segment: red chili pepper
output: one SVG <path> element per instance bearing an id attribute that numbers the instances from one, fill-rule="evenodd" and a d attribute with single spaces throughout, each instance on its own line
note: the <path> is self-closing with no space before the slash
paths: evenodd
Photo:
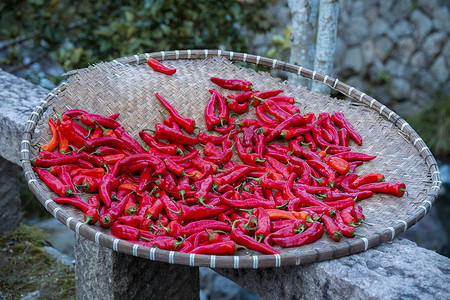
<path id="1" fill-rule="evenodd" d="M 264 243 L 271 246 L 273 245 L 273 238 L 284 238 L 289 237 L 302 232 L 306 229 L 306 226 L 304 221 L 299 219 L 294 219 L 292 220 L 284 220 L 281 222 L 286 222 L 286 224 L 282 226 L 278 227 L 272 227 L 272 232 L 265 238 Z M 276 222 L 272 222 L 272 225 L 273 224 L 278 221 L 274 221 Z"/>
<path id="2" fill-rule="evenodd" d="M 220 92 L 214 89 L 210 89 L 209 91 L 213 94 L 216 94 L 217 98 L 217 102 L 219 107 L 219 113 L 217 117 L 219 118 L 221 126 L 228 122 L 229 116 L 229 112 L 227 102 Z"/>
<path id="3" fill-rule="evenodd" d="M 126 205 L 125 206 L 123 213 L 127 216 L 135 215 L 137 213 L 138 209 L 137 205 L 136 204 L 133 200 L 133 197 L 130 197 Z"/>
<path id="4" fill-rule="evenodd" d="M 376 156 L 370 155 L 364 153 L 356 152 L 351 152 L 350 150 L 348 151 L 342 152 L 334 154 L 328 157 L 327 159 L 329 159 L 332 157 L 338 157 L 343 159 L 347 161 L 368 161 L 376 158 Z"/>
<path id="5" fill-rule="evenodd" d="M 268 155 L 265 155 L 264 157 L 274 170 L 281 174 L 286 180 L 289 178 L 290 174 L 286 166 L 280 162 L 280 161 L 273 157 Z"/>
<path id="6" fill-rule="evenodd" d="M 275 203 L 273 202 L 267 201 L 266 199 L 262 199 L 258 198 L 257 197 L 243 200 L 234 200 L 226 198 L 222 196 L 220 196 L 220 201 L 224 204 L 228 205 L 229 207 L 242 208 L 252 208 L 261 207 L 267 209 L 271 209 L 275 208 Z"/>
<path id="7" fill-rule="evenodd" d="M 246 91 L 241 93 L 235 94 L 231 94 L 226 96 L 227 100 L 228 98 L 227 102 L 229 102 L 229 100 L 233 100 L 240 104 L 246 102 L 248 102 L 250 95 L 253 94 L 253 91 Z"/>
<path id="8" fill-rule="evenodd" d="M 341 210 L 340 213 L 342 219 L 346 225 L 353 227 L 357 227 L 358 225 L 356 219 L 352 216 L 353 204 L 352 206 L 346 207 L 346 208 Z"/>
<path id="9" fill-rule="evenodd" d="M 183 128 L 186 132 L 191 133 L 195 130 L 195 120 L 190 118 L 182 117 L 176 109 L 166 100 L 157 93 L 155 93 L 156 98 L 161 102 L 164 107 L 168 110 L 170 114 L 174 119 L 177 124 Z"/>
<path id="10" fill-rule="evenodd" d="M 290 247 L 297 247 L 309 243 L 311 243 L 319 239 L 323 234 L 325 230 L 323 225 L 319 222 L 313 222 L 313 224 L 301 233 L 293 236 L 281 238 L 272 238 L 273 242 L 285 248 Z"/>
<path id="11" fill-rule="evenodd" d="M 336 224 L 333 219 L 333 218 L 327 215 L 322 215 L 321 219 L 323 222 L 327 231 L 327 232 L 334 241 L 339 241 L 342 237 L 342 233 L 340 229 Z"/>
<path id="12" fill-rule="evenodd" d="M 336 176 L 334 172 L 326 163 L 316 160 L 306 160 L 307 163 L 314 169 L 322 175 L 326 177 L 327 179 L 327 185 L 331 187 L 335 187 Z"/>
<path id="13" fill-rule="evenodd" d="M 78 187 L 80 187 L 83 191 L 91 193 L 93 193 L 98 191 L 101 180 L 101 178 L 89 176 L 87 175 L 74 175 L 72 179 L 74 184 Z"/>
<path id="14" fill-rule="evenodd" d="M 158 72 L 168 75 L 172 75 L 176 73 L 176 68 L 170 68 L 164 65 L 160 62 L 153 58 L 149 58 L 147 62 L 148 65 L 153 69 Z"/>
<path id="15" fill-rule="evenodd" d="M 360 135 L 355 129 L 351 123 L 345 118 L 343 113 L 341 112 L 336 112 L 331 115 L 331 120 L 340 128 L 346 128 L 348 132 L 350 137 L 360 146 L 362 145 L 362 139 Z"/>
<path id="16" fill-rule="evenodd" d="M 336 145 L 339 145 L 340 140 L 338 130 L 334 126 L 331 121 L 330 116 L 328 113 L 322 113 L 319 115 L 319 119 L 321 116 L 326 118 L 321 122 L 321 126 L 322 126 L 324 130 L 323 129 L 324 134 L 325 132 L 329 134 L 330 138 L 329 137 L 329 142 Z"/>
<path id="17" fill-rule="evenodd" d="M 236 113 L 241 114 L 246 112 L 249 108 L 249 104 L 248 102 L 244 102 L 240 103 L 235 99 L 233 99 L 229 98 L 227 101 L 227 105 L 229 109 L 230 110 Z"/>
<path id="18" fill-rule="evenodd" d="M 337 209 L 338 210 L 342 210 L 348 207 L 352 207 L 355 203 L 356 200 L 353 198 L 348 198 L 340 200 L 326 202 L 326 204 Z"/>
<path id="19" fill-rule="evenodd" d="M 347 129 L 345 128 L 340 128 L 339 132 L 340 144 L 341 145 L 347 147 L 348 147 L 349 143 L 349 134 Z"/>
<path id="20" fill-rule="evenodd" d="M 276 96 L 283 92 L 283 90 L 279 90 L 281 89 L 277 90 L 260 91 L 256 91 L 249 97 L 249 101 L 252 105 L 256 107 L 257 106 L 262 102 L 261 100 Z"/>
<path id="21" fill-rule="evenodd" d="M 277 102 L 286 102 L 290 104 L 298 103 L 300 102 L 296 102 L 294 97 L 282 95 L 279 95 L 266 98 Z"/>
<path id="22" fill-rule="evenodd" d="M 235 129 L 235 122 L 234 118 L 229 118 L 228 121 L 228 126 L 226 127 L 215 127 L 213 130 L 221 134 L 228 134 L 233 130 Z"/>
<path id="23" fill-rule="evenodd" d="M 57 126 L 58 131 L 72 144 L 79 148 L 83 147 L 86 141 L 85 137 L 81 135 L 76 132 L 72 125 L 72 121 L 68 120 Z"/>
<path id="24" fill-rule="evenodd" d="M 223 88 L 231 90 L 238 90 L 247 91 L 252 90 L 252 84 L 251 82 L 238 79 L 226 79 L 215 77 L 211 77 L 210 80 L 217 85 Z"/>
<path id="25" fill-rule="evenodd" d="M 215 93 L 211 93 L 211 95 L 207 104 L 205 107 L 204 115 L 205 119 L 205 122 L 208 130 L 213 130 L 213 128 L 219 124 L 220 124 L 220 120 L 219 117 L 217 117 L 215 112 L 216 106 L 218 99 L 218 95 Z"/>
<path id="26" fill-rule="evenodd" d="M 235 122 L 235 124 L 244 127 L 248 127 L 252 125 L 255 125 L 259 127 L 270 126 L 272 125 L 269 125 L 268 125 L 261 121 L 257 119 L 240 119 L 240 120 Z M 275 126 L 276 126 L 276 124 L 272 124 Z"/>
<path id="27" fill-rule="evenodd" d="M 374 193 L 370 191 L 359 191 L 348 193 L 337 191 L 330 191 L 326 193 L 326 197 L 325 201 L 330 201 L 341 200 L 349 197 L 356 200 L 357 201 L 371 197 Z"/>
<path id="28" fill-rule="evenodd" d="M 361 236 L 356 232 L 355 228 L 352 227 L 345 224 L 341 216 L 341 213 L 338 211 L 334 217 L 334 220 L 336 224 L 340 229 L 343 235 L 347 237 L 352 238 L 356 236 Z"/>
<path id="29" fill-rule="evenodd" d="M 63 197 L 68 197 L 75 194 L 75 191 L 72 189 L 70 185 L 65 183 L 57 177 L 55 176 L 45 169 L 38 168 L 34 168 L 35 171 L 38 175 L 40 179 L 44 181 L 44 182 L 49 188 L 60 196 Z"/>
<path id="30" fill-rule="evenodd" d="M 116 219 L 124 212 L 125 207 L 128 202 L 130 197 L 132 197 L 132 196 L 131 192 L 124 197 L 120 200 L 118 204 L 106 211 L 106 213 L 99 219 L 101 226 L 106 227 L 111 227 Z"/>
<path id="31" fill-rule="evenodd" d="M 52 200 L 59 204 L 65 204 L 73 206 L 78 209 L 82 211 L 84 214 L 84 219 L 86 224 L 93 224 L 97 222 L 98 218 L 98 212 L 96 208 L 91 206 L 87 203 L 80 199 L 65 197 L 56 197 L 58 198 L 53 198 Z"/>
<path id="32" fill-rule="evenodd" d="M 238 155 L 243 162 L 243 163 L 252 166 L 256 166 L 258 163 L 266 161 L 265 160 L 259 157 L 257 153 L 246 153 L 244 149 L 241 140 L 238 135 L 234 135 L 236 149 L 238 153 Z"/>
<path id="33" fill-rule="evenodd" d="M 367 173 L 357 178 L 352 182 L 349 185 L 350 188 L 355 189 L 364 184 L 379 182 L 381 182 L 385 181 L 384 179 L 384 175 L 380 173 Z"/>
<path id="34" fill-rule="evenodd" d="M 406 191 L 406 187 L 404 183 L 400 182 L 375 182 L 377 183 L 373 183 L 363 184 L 356 189 L 362 191 L 366 190 L 374 192 L 390 194 L 399 197 L 403 196 Z"/>
<path id="35" fill-rule="evenodd" d="M 164 153 L 174 155 L 182 155 L 183 153 L 182 149 L 175 144 L 166 144 L 156 140 L 147 132 L 143 131 L 140 131 L 139 134 L 140 138 L 149 146 L 156 149 L 161 152 Z"/>
<path id="36" fill-rule="evenodd" d="M 345 175 L 345 176 L 341 182 L 341 187 L 343 191 L 348 193 L 352 193 L 359 192 L 355 189 L 350 188 L 350 184 L 357 178 L 358 178 L 358 175 L 354 173 L 352 173 Z"/>
<path id="37" fill-rule="evenodd" d="M 228 138 L 230 134 L 224 134 L 220 136 L 210 136 L 203 132 L 200 132 L 197 137 L 199 142 L 203 144 L 211 143 L 215 145 L 221 145 L 222 141 L 227 139 Z"/>
<path id="38" fill-rule="evenodd" d="M 276 102 L 269 99 L 266 99 L 262 104 L 262 108 L 268 113 L 274 117 L 281 122 L 282 122 L 292 117 L 292 114 L 287 112 L 280 107 Z"/>
<path id="39" fill-rule="evenodd" d="M 359 205 L 354 205 L 351 211 L 352 216 L 354 217 L 358 225 L 365 222 L 365 217 L 362 211 L 364 209 Z"/>
<path id="40" fill-rule="evenodd" d="M 99 125 L 108 128 L 114 129 L 120 126 L 120 124 L 115 120 L 111 118 L 97 114 L 89 113 L 84 113 L 80 115 L 80 121 L 84 124 L 89 126 L 90 125 Z"/>
<path id="41" fill-rule="evenodd" d="M 240 229 L 236 228 L 232 230 L 231 229 L 230 235 L 231 239 L 236 242 L 236 243 L 245 247 L 248 249 L 257 251 L 261 253 L 262 254 L 280 254 L 280 251 L 279 251 L 271 246 L 257 241 L 253 238 L 243 233 Z"/>
<path id="42" fill-rule="evenodd" d="M 201 182 L 200 187 L 196 192 L 194 195 L 194 199 L 200 204 L 208 207 L 212 207 L 210 205 L 206 205 L 205 202 L 206 202 L 208 198 L 208 194 L 212 187 L 213 182 L 213 178 L 210 174 Z"/>
<path id="43" fill-rule="evenodd" d="M 152 137 L 156 140 L 167 139 L 172 142 L 174 143 L 178 143 L 184 145 L 194 145 L 198 144 L 198 139 L 195 137 L 190 136 L 186 135 L 167 126 L 161 123 L 156 123 L 155 128 L 156 128 L 155 135 Z"/>
<path id="44" fill-rule="evenodd" d="M 284 129 L 296 126 L 300 126 L 305 124 L 306 120 L 301 114 L 294 114 L 288 119 L 287 119 L 279 124 L 270 134 L 266 136 L 265 141 L 266 145 L 267 144 L 280 135 L 281 131 Z"/>
<path id="45" fill-rule="evenodd" d="M 177 235 L 182 236 L 190 236 L 199 232 L 200 232 L 204 231 L 208 229 L 213 230 L 218 230 L 226 232 L 230 231 L 232 227 L 228 224 L 224 222 L 216 220 L 205 219 L 203 220 L 195 220 L 190 222 L 184 226 L 179 226 L 177 229 Z"/>
<path id="46" fill-rule="evenodd" d="M 164 204 L 161 198 L 157 198 L 150 207 L 146 210 L 145 217 L 151 219 L 157 219 L 161 212 L 164 208 Z"/>
<path id="47" fill-rule="evenodd" d="M 331 169 L 339 173 L 340 174 L 345 174 L 349 171 L 350 167 L 350 166 L 349 162 L 341 158 L 337 157 L 331 157 L 330 159 L 326 160 L 327 164 L 329 165 Z"/>
<path id="48" fill-rule="evenodd" d="M 245 177 L 250 170 L 251 170 L 249 166 L 245 166 L 243 167 L 235 170 L 221 177 L 216 177 L 212 180 L 219 186 L 222 186 L 228 184 L 232 184 Z"/>
<path id="49" fill-rule="evenodd" d="M 118 138 L 125 142 L 132 151 L 137 154 L 138 153 L 143 153 L 147 152 L 145 150 L 122 126 L 120 126 L 116 128 L 115 127 L 114 132 Z"/>
<path id="50" fill-rule="evenodd" d="M 306 206 L 323 206 L 331 208 L 328 204 L 322 201 L 317 199 L 316 197 L 311 194 L 307 193 L 305 190 L 300 188 L 295 190 L 295 195 L 303 200 Z"/>
<path id="51" fill-rule="evenodd" d="M 231 241 L 217 242 L 219 243 L 209 244 L 195 248 L 188 253 L 199 254 L 220 255 L 233 255 L 236 251 L 237 246 L 235 242 L 230 240 Z"/>
<path id="52" fill-rule="evenodd" d="M 86 111 L 79 109 L 74 109 L 70 110 L 66 110 L 63 114 L 62 116 L 73 118 L 75 117 L 75 118 L 79 117 L 83 114 L 87 113 Z"/>
<path id="53" fill-rule="evenodd" d="M 186 206 L 188 205 L 180 205 L 181 213 L 180 220 L 184 221 L 188 221 L 206 219 L 212 218 L 230 209 L 230 206 L 222 204 L 217 206 L 211 207 L 207 207 L 200 205 Z"/>
<path id="54" fill-rule="evenodd" d="M 255 110 L 255 111 L 257 118 L 261 121 L 266 125 L 276 125 L 280 124 L 280 120 L 277 120 L 272 118 L 267 114 L 266 110 L 264 110 L 263 106 L 258 105 Z"/>
<path id="55" fill-rule="evenodd" d="M 264 208 L 260 207 L 259 206 L 256 210 L 255 214 L 257 219 L 257 227 L 254 235 L 256 240 L 257 239 L 260 243 L 262 241 L 270 234 L 271 230 L 271 220 L 268 213 L 267 212 Z"/>

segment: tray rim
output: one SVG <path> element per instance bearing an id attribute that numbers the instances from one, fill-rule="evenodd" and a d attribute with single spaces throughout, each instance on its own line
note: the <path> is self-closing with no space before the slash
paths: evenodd
<path id="1" fill-rule="evenodd" d="M 378 232 L 365 237 L 342 241 L 335 246 L 304 251 L 298 251 L 294 254 L 286 253 L 271 255 L 260 255 L 244 256 L 240 255 L 228 256 L 202 255 L 176 252 L 147 247 L 122 240 L 96 230 L 93 226 L 87 225 L 68 214 L 61 205 L 56 204 L 52 199 L 45 196 L 45 192 L 41 187 L 32 168 L 30 160 L 31 140 L 39 120 L 43 115 L 51 100 L 57 97 L 65 88 L 66 80 L 52 90 L 36 107 L 27 120 L 20 148 L 21 160 L 25 178 L 30 189 L 36 196 L 43 206 L 60 222 L 76 233 L 100 245 L 116 251 L 152 260 L 195 267 L 226 268 L 267 268 L 291 265 L 300 265 L 333 259 L 359 253 L 391 240 L 415 224 L 427 214 L 437 199 L 442 184 L 438 165 L 430 150 L 422 139 L 406 121 L 385 105 L 363 92 L 337 79 L 303 67 L 278 60 L 252 54 L 229 51 L 204 49 L 200 50 L 181 50 L 162 51 L 133 55 L 115 59 L 108 63 L 113 63 L 134 65 L 146 63 L 147 59 L 151 57 L 162 61 L 167 60 L 190 59 L 206 59 L 214 57 L 221 57 L 233 62 L 240 62 L 268 67 L 296 74 L 305 78 L 322 83 L 378 113 L 381 117 L 385 118 L 398 128 L 417 150 L 429 169 L 432 181 L 430 188 L 424 200 L 420 202 L 413 214 L 404 220 L 398 220 L 392 225 Z M 62 74 L 62 76 L 71 76 L 84 69 L 78 69 Z"/>

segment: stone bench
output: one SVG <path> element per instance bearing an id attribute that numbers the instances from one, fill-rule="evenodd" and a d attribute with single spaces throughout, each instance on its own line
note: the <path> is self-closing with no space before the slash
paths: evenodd
<path id="1" fill-rule="evenodd" d="M 418 246 L 412 241 L 399 237 L 392 241 L 358 254 L 333 260 L 305 265 L 284 267 L 272 269 L 213 269 L 220 275 L 255 293 L 264 299 L 320 299 L 324 298 L 343 299 L 391 299 L 416 298 L 425 299 L 450 298 L 450 259 L 434 252 Z M 157 262 L 121 253 L 105 248 L 74 233 L 74 249 L 76 265 L 76 291 L 78 299 L 131 299 L 135 298 L 156 299 L 196 299 L 200 297 L 200 282 L 199 275 L 201 268 Z M 49 91 L 0 70 L 0 213 L 2 220 L 1 234 L 13 229 L 20 221 L 20 201 L 18 184 L 20 173 L 20 157 L 19 153 L 24 125 L 33 110 Z M 427 216 L 417 226 L 424 222 L 432 222 L 433 218 L 426 220 Z"/>

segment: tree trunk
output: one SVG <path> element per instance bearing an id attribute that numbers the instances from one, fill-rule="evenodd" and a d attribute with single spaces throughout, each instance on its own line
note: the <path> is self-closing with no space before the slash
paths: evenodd
<path id="1" fill-rule="evenodd" d="M 288 0 L 288 5 L 290 9 L 292 17 L 291 46 L 290 63 L 301 66 L 308 69 L 312 69 L 314 62 L 314 47 L 313 38 L 314 36 L 317 11 L 319 0 Z M 311 81 L 296 74 L 289 74 L 289 80 L 294 83 L 300 85 L 310 88 Z"/>
<path id="2" fill-rule="evenodd" d="M 339 12 L 339 0 L 320 0 L 319 9 L 319 14 L 317 30 L 317 39 L 315 52 L 314 65 L 313 69 L 322 74 L 331 76 L 333 69 L 334 59 L 336 44 L 337 25 Z M 330 93 L 330 89 L 327 85 L 313 81 L 311 90 L 327 95 Z"/>

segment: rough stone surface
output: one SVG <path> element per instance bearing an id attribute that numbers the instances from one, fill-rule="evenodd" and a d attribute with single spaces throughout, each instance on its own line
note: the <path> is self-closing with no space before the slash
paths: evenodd
<path id="1" fill-rule="evenodd" d="M 418 9 L 417 9 L 412 13 L 411 18 L 412 23 L 414 26 L 414 34 L 417 38 L 419 42 L 423 40 L 431 31 L 433 27 L 433 23 L 431 19 L 424 14 L 423 12 Z"/>
<path id="2" fill-rule="evenodd" d="M 22 218 L 21 215 L 21 204 L 19 188 L 19 168 L 17 165 L 10 162 L 0 156 L 0 219 L 2 220 L 0 228 L 0 234 L 5 234 L 11 232 L 20 222 Z"/>
<path id="3" fill-rule="evenodd" d="M 375 41 L 375 51 L 377 55 L 378 58 L 382 61 L 383 61 L 390 55 L 391 51 L 393 48 L 393 43 L 390 39 L 386 37 L 383 37 Z"/>
<path id="4" fill-rule="evenodd" d="M 398 100 L 405 99 L 409 98 L 410 92 L 411 87 L 409 82 L 401 78 L 393 78 L 389 83 L 389 93 L 392 98 L 393 99 Z"/>
<path id="5" fill-rule="evenodd" d="M 199 268 L 158 262 L 113 251 L 101 246 L 76 234 L 74 240 L 76 268 L 76 285 L 77 299 L 200 299 Z"/>
<path id="6" fill-rule="evenodd" d="M 448 63 L 445 59 L 443 55 L 442 55 L 437 58 L 436 58 L 434 62 L 431 66 L 430 71 L 433 76 L 439 83 L 443 83 L 447 81 L 450 73 Z"/>
<path id="7" fill-rule="evenodd" d="M 350 48 L 346 53 L 343 64 L 343 68 L 342 72 L 350 74 L 358 73 L 358 74 L 362 71 L 363 67 L 363 58 L 361 49 L 358 47 L 353 47 L 355 48 Z"/>
<path id="8" fill-rule="evenodd" d="M 423 248 L 418 248 L 415 243 L 408 240 L 399 238 L 359 254 L 333 260 L 301 266 L 293 266 L 271 269 L 247 269 L 243 270 L 227 269 L 215 269 L 216 272 L 257 294 L 264 299 L 445 299 L 450 297 L 450 287 L 448 283 L 450 279 L 450 259 Z"/>
<path id="9" fill-rule="evenodd" d="M 16 164 L 20 164 L 20 144 L 27 119 L 39 102 L 45 98 L 49 91 L 41 87 L 36 86 L 25 80 L 10 74 L 0 69 L 0 156 Z"/>
<path id="10" fill-rule="evenodd" d="M 450 17 L 448 1 L 442 0 L 419 0 L 415 1 L 403 0 L 384 1 L 380 0 L 341 0 L 337 34 L 339 46 L 336 50 L 335 67 L 334 74 L 345 82 L 357 74 L 363 80 L 372 81 L 368 91 L 373 97 L 385 99 L 386 103 L 391 103 L 390 108 L 404 106 L 400 103 L 404 98 L 392 93 L 397 98 L 392 98 L 390 93 L 380 93 L 389 90 L 384 87 L 388 82 L 384 79 L 378 78 L 379 71 L 407 81 L 411 87 L 423 91 L 430 98 L 434 98 L 437 93 L 445 96 L 449 93 L 450 77 L 447 73 L 449 66 L 441 63 L 444 58 L 447 63 L 450 59 L 450 44 L 449 40 L 450 32 Z M 349 51 L 357 52 L 357 48 L 361 50 L 363 61 L 358 73 L 349 72 Z M 405 105 L 402 115 L 411 115 L 417 107 Z M 367 27 L 361 28 L 363 22 L 359 20 L 363 16 Z M 421 72 L 417 72 L 417 68 L 422 68 Z M 388 85 L 396 86 L 397 82 Z M 411 101 L 419 102 L 418 98 Z M 368 28 L 369 34 L 364 34 Z M 362 89 L 360 85 L 355 88 Z M 421 95 L 420 92 L 413 95 Z"/>
<path id="11" fill-rule="evenodd" d="M 429 56 L 430 57 L 435 57 L 440 51 L 442 47 L 446 41 L 447 35 L 441 32 L 436 32 L 431 34 L 425 39 L 424 46 L 423 44 L 425 54 Z"/>

